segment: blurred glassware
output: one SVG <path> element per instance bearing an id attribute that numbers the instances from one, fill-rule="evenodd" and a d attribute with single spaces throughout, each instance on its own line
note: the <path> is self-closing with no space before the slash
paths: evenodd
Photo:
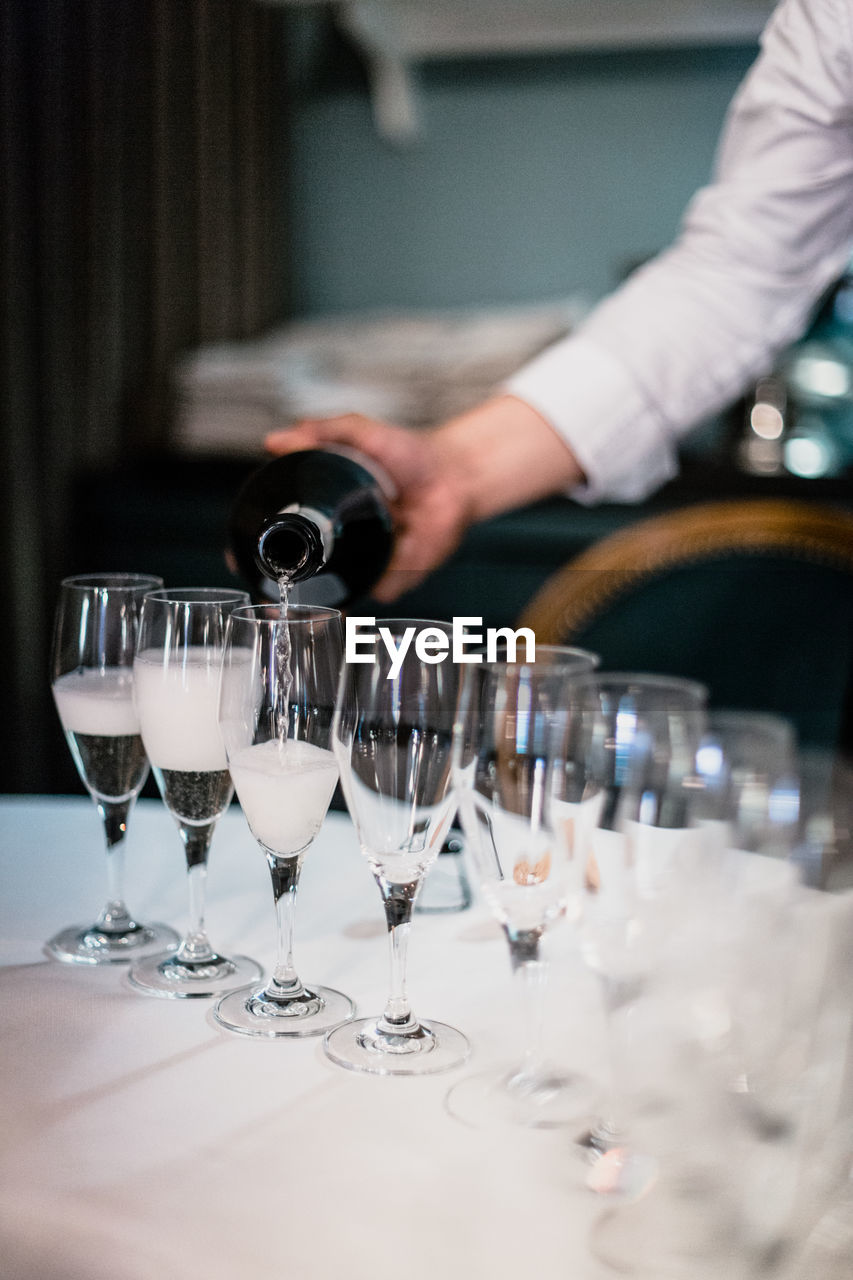
<path id="1" fill-rule="evenodd" d="M 721 833 L 730 849 L 790 859 L 796 843 L 799 815 L 799 786 L 795 732 L 792 724 L 782 717 L 758 712 L 714 709 L 710 712 L 697 754 L 696 767 L 701 787 L 693 812 L 697 821 L 721 822 L 726 830 Z"/>
<path id="2" fill-rule="evenodd" d="M 742 1142 L 735 1154 L 744 1208 L 744 1220 L 750 1249 L 758 1259 L 770 1260 L 780 1276 L 812 1280 L 815 1274 L 802 1260 L 802 1252 L 823 1218 L 826 1243 L 826 1219 L 840 1212 L 853 1169 L 853 997 L 848 979 L 853 959 L 853 902 L 848 895 L 826 895 L 795 885 L 788 909 L 787 928 L 773 954 L 776 964 L 772 973 L 765 967 L 764 989 L 771 1023 L 777 1022 L 776 1052 L 761 1059 L 749 1093 L 735 1095 Z M 775 1006 L 780 988 L 784 995 L 779 1018 Z M 747 980 L 757 986 L 754 973 Z"/>
<path id="3" fill-rule="evenodd" d="M 800 795 L 800 831 L 798 844 L 794 854 L 800 878 L 804 884 L 831 892 L 841 892 L 853 888 L 853 761 L 839 754 L 822 749 L 801 747 L 799 753 Z"/>
<path id="4" fill-rule="evenodd" d="M 808 480 L 843 475 L 853 464 L 853 272 L 848 271 L 827 293 L 805 335 L 781 356 L 774 371 L 758 380 L 752 392 L 732 410 L 736 422 L 735 457 L 740 468 L 757 475 L 788 473 Z"/>
<path id="5" fill-rule="evenodd" d="M 125 841 L 131 812 L 148 774 L 148 762 L 140 736 L 138 717 L 133 704 L 133 663 L 140 605 L 146 592 L 162 586 L 162 578 L 138 574 L 95 574 L 70 577 L 62 582 L 55 615 L 51 663 L 52 693 L 77 770 L 100 815 L 106 840 L 109 899 L 95 922 L 91 926 L 78 925 L 64 928 L 45 945 L 50 955 L 63 962 L 92 964 L 120 962 L 162 951 L 179 940 L 173 930 L 162 924 L 141 924 L 134 920 L 124 902 Z"/>
<path id="6" fill-rule="evenodd" d="M 846 978 L 853 955 L 853 906 L 846 896 L 830 897 L 802 887 L 797 875 L 799 791 L 793 733 L 787 721 L 751 712 L 711 712 L 698 752 L 692 818 L 699 836 L 701 893 L 685 900 L 680 932 L 689 945 L 670 949 L 659 998 L 674 1019 L 669 1030 L 675 1051 L 670 1070 L 676 1126 L 641 1113 L 637 1130 L 652 1141 L 670 1138 L 666 1159 L 660 1159 L 657 1182 L 640 1204 L 624 1204 L 600 1218 L 591 1235 L 591 1251 L 624 1273 L 656 1280 L 663 1275 L 812 1278 L 803 1249 L 809 1241 L 813 1260 L 822 1234 L 832 1237 L 833 1212 L 844 1214 L 839 1194 L 853 1161 L 853 1082 L 850 1057 L 853 1003 Z M 687 1012 L 679 1035 L 680 1010 Z"/>
<path id="7" fill-rule="evenodd" d="M 566 766 L 572 688 L 576 680 L 596 668 L 598 657 L 578 648 L 537 646 L 534 663 L 486 662 L 470 665 L 465 672 L 454 742 L 454 777 L 473 875 L 508 941 L 511 967 L 524 1004 L 521 1018 L 511 1007 L 504 1012 L 507 1026 L 520 1025 L 525 1054 L 518 1064 L 471 1075 L 450 1089 L 446 1105 L 453 1116 L 473 1125 L 512 1123 L 546 1127 L 576 1122 L 589 1111 L 594 1095 L 591 1081 L 543 1062 L 542 1025 L 547 962 L 542 945 L 547 930 L 573 906 L 574 914 L 583 889 L 583 863 L 580 853 L 585 828 L 595 824 L 601 796 L 575 790 Z"/>
<path id="8" fill-rule="evenodd" d="M 638 1006 L 651 984 L 679 972 L 681 944 L 704 867 L 702 840 L 690 822 L 695 790 L 695 759 L 705 718 L 706 690 L 688 680 L 644 674 L 604 673 L 581 682 L 575 692 L 569 756 L 576 786 L 602 792 L 599 825 L 591 832 L 585 862 L 585 896 L 580 925 L 582 951 L 587 964 L 600 980 L 605 1018 L 608 1062 L 605 1110 L 583 1140 L 594 1160 L 587 1184 L 605 1194 L 638 1195 L 656 1176 L 656 1157 L 634 1146 L 618 1113 L 626 1109 L 628 1073 L 639 1079 L 640 1036 L 651 1039 L 640 1023 L 646 1009 Z M 652 1063 L 644 1089 L 652 1089 L 644 1105 L 659 1106 L 667 1085 Z"/>
<path id="9" fill-rule="evenodd" d="M 846 936 L 853 921 L 850 905 L 805 886 L 819 884 L 820 859 L 814 859 L 815 824 L 827 821 L 831 771 L 825 768 L 817 795 L 814 776 L 802 787 L 803 757 L 797 753 L 792 725 L 779 717 L 742 711 L 712 713 L 696 763 L 703 794 L 697 809 L 717 850 L 724 849 L 728 859 L 725 908 L 710 943 L 707 984 L 698 1005 L 705 1046 L 716 1053 L 722 1081 L 734 1101 L 739 1132 L 731 1147 L 739 1167 L 744 1229 L 754 1257 L 782 1270 L 796 1257 L 810 1228 L 849 1170 L 853 1149 L 853 1097 L 846 1083 L 853 1005 L 843 977 L 851 956 Z"/>
<path id="10" fill-rule="evenodd" d="M 706 975 L 695 987 L 693 1014 L 705 1043 L 729 1047 L 732 1088 L 757 1100 L 769 1071 L 779 1076 L 785 1045 L 785 1028 L 803 976 L 802 964 L 785 985 L 773 978 L 787 970 L 790 956 L 797 952 L 792 896 L 798 878 L 794 855 L 798 842 L 800 793 L 793 726 L 781 717 L 756 712 L 712 710 L 697 753 L 697 787 L 693 818 L 705 837 L 707 865 L 720 871 L 709 891 L 718 897 L 696 926 L 707 931 L 704 950 Z"/>

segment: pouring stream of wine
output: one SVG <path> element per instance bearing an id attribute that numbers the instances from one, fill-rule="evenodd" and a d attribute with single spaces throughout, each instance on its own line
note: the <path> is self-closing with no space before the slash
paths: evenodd
<path id="1" fill-rule="evenodd" d="M 291 668 L 292 645 L 288 622 L 288 612 L 289 600 L 292 583 L 292 575 L 282 574 L 278 580 L 280 595 L 280 625 L 277 632 L 276 650 L 277 676 L 276 684 L 278 692 L 276 712 L 276 731 L 280 749 L 283 751 L 288 737 L 289 702 L 293 679 Z"/>

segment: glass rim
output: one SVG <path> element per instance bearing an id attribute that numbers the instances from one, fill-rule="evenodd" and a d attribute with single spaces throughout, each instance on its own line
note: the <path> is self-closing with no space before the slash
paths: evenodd
<path id="1" fill-rule="evenodd" d="M 146 593 L 145 600 L 151 599 L 161 603 L 181 605 L 194 604 L 224 604 L 247 601 L 248 591 L 235 588 L 190 587 L 168 588 L 163 587 Z"/>
<path id="2" fill-rule="evenodd" d="M 300 603 L 288 603 L 286 614 L 282 619 L 280 605 L 272 602 L 268 603 L 241 605 L 230 612 L 229 621 L 252 623 L 272 627 L 279 626 L 282 622 L 300 624 L 329 621 L 342 618 L 342 612 L 334 607 Z"/>
<path id="3" fill-rule="evenodd" d="M 393 616 L 388 618 L 378 617 L 373 618 L 374 630 L 378 636 L 379 629 L 383 627 L 390 630 L 394 633 L 413 627 L 420 630 L 428 628 L 437 628 L 451 635 L 453 626 L 452 621 L 437 619 L 427 619 L 416 617 Z M 363 640 L 368 638 L 367 633 L 360 638 Z"/>
<path id="4" fill-rule="evenodd" d="M 795 725 L 789 718 L 779 713 L 745 708 L 719 707 L 711 707 L 708 710 L 706 729 L 707 734 L 712 736 L 717 728 L 741 728 L 763 732 L 793 741 L 796 735 Z"/>
<path id="5" fill-rule="evenodd" d="M 80 590 L 102 590 L 106 588 L 119 591 L 129 591 L 140 590 L 148 584 L 160 583 L 162 587 L 153 590 L 162 589 L 163 579 L 160 575 L 127 572 L 99 572 L 84 574 L 74 574 L 61 579 L 60 587 L 64 588 L 68 587 Z"/>
<path id="6" fill-rule="evenodd" d="M 708 686 L 688 677 L 672 676 L 662 673 L 603 670 L 592 672 L 583 678 L 583 686 L 610 689 L 621 687 L 627 692 L 631 687 L 646 688 L 659 688 L 663 691 L 687 693 L 696 698 L 700 706 L 706 707 L 709 696 Z"/>
<path id="7" fill-rule="evenodd" d="M 594 675 L 601 663 L 600 655 L 580 647 L 541 644 L 535 643 L 535 657 L 531 661 L 525 657 L 517 657 L 511 660 L 504 660 L 500 658 L 475 660 L 464 664 L 479 668 L 499 669 L 536 668 L 540 653 L 554 660 L 549 663 L 543 663 L 542 669 L 556 670 L 561 667 L 568 670 L 573 668 L 582 669 L 589 676 Z M 469 650 L 470 654 L 485 653 L 487 646 L 483 645 L 477 649 Z"/>

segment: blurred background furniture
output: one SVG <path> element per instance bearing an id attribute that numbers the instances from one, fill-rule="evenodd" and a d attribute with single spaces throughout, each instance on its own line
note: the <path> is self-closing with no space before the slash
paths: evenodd
<path id="1" fill-rule="evenodd" d="M 593 544 L 550 577 L 522 614 L 521 623 L 533 628 L 540 643 L 573 643 L 600 653 L 604 668 L 668 673 L 698 679 L 709 687 L 711 705 L 777 712 L 794 721 L 801 743 L 831 749 L 845 745 L 853 700 L 853 513 L 825 505 L 787 500 L 756 499 L 701 503 L 637 522 Z"/>

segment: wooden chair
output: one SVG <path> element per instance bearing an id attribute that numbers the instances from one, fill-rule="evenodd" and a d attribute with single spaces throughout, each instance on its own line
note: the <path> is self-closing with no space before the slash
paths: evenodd
<path id="1" fill-rule="evenodd" d="M 709 686 L 712 704 L 774 711 L 792 718 L 802 742 L 827 747 L 853 748 L 853 512 L 800 501 L 761 500 L 706 502 L 640 521 L 594 544 L 551 576 L 524 611 L 520 623 L 533 628 L 539 643 L 576 643 L 600 653 L 605 668 L 642 670 L 694 677 Z"/>

